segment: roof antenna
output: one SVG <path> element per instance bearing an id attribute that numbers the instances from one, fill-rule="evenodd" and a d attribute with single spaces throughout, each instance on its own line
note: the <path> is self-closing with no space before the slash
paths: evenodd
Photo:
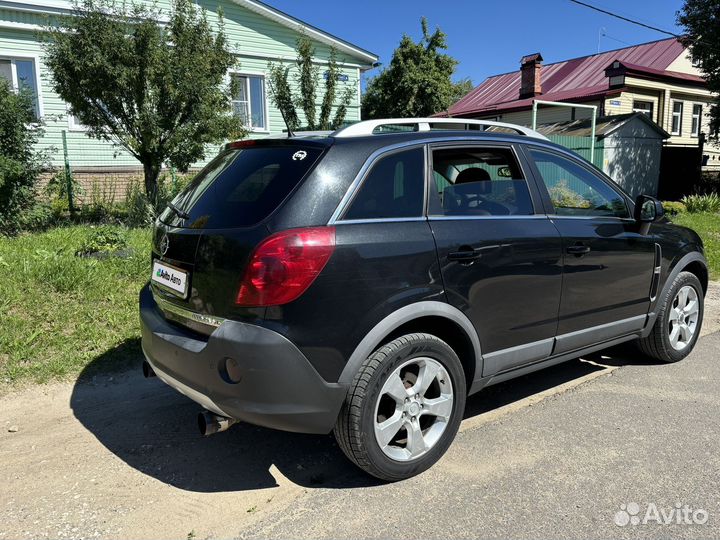
<path id="1" fill-rule="evenodd" d="M 294 137 L 294 135 L 287 120 L 284 112 L 283 111 L 282 107 L 278 107 L 283 120 L 286 126 L 288 135 L 288 139 Z"/>

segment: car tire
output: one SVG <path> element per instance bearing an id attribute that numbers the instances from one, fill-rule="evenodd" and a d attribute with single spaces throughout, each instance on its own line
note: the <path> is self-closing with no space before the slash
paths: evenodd
<path id="1" fill-rule="evenodd" d="M 447 343 L 430 334 L 416 333 L 402 336 L 382 346 L 365 360 L 355 377 L 339 415 L 334 432 L 339 445 L 348 458 L 367 473 L 385 481 L 398 481 L 421 473 L 438 461 L 446 451 L 457 433 L 465 407 L 466 395 L 466 383 L 462 365 L 456 353 Z"/>
<path id="2" fill-rule="evenodd" d="M 681 272 L 675 279 L 665 295 L 661 300 L 657 318 L 649 335 L 637 341 L 638 346 L 641 352 L 647 357 L 669 363 L 676 362 L 686 357 L 692 350 L 700 334 L 704 311 L 704 300 L 703 289 L 698 277 L 689 272 Z M 696 302 L 693 309 L 691 302 Z"/>

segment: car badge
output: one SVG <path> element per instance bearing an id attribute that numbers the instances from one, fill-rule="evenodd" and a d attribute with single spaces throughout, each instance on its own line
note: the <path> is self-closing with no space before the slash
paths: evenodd
<path id="1" fill-rule="evenodd" d="M 160 251 L 163 256 L 166 254 L 169 248 L 169 239 L 167 235 L 168 234 L 164 234 L 160 242 Z"/>

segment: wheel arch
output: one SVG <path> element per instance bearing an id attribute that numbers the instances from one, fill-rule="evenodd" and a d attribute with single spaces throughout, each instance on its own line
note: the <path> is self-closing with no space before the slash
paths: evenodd
<path id="1" fill-rule="evenodd" d="M 445 303 L 432 301 L 422 301 L 405 306 L 388 315 L 370 330 L 353 352 L 341 374 L 338 383 L 350 383 L 366 358 L 370 356 L 379 346 L 405 334 L 419 332 L 432 334 L 446 342 L 457 353 L 465 372 L 467 387 L 471 386 L 476 374 L 482 373 L 482 358 L 479 338 L 470 320 L 458 309 Z"/>
<path id="2" fill-rule="evenodd" d="M 700 281 L 703 288 L 703 294 L 707 292 L 709 276 L 708 266 L 705 258 L 700 252 L 694 251 L 684 255 L 675 262 L 667 276 L 664 282 L 660 293 L 655 297 L 655 301 L 650 312 L 648 314 L 648 319 L 642 337 L 649 335 L 657 318 L 659 307 L 659 303 L 667 294 L 669 289 L 679 274 L 684 271 L 690 272 L 697 276 Z"/>
<path id="3" fill-rule="evenodd" d="M 709 280 L 709 273 L 706 264 L 702 261 L 695 259 L 683 266 L 680 271 L 686 271 L 692 273 L 697 276 L 703 288 L 703 293 L 706 294 L 707 292 Z"/>

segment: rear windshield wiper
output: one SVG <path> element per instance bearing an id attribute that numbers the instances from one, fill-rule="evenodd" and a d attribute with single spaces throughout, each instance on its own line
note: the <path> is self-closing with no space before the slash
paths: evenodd
<path id="1" fill-rule="evenodd" d="M 166 205 L 179 217 L 185 220 L 190 219 L 190 215 L 177 207 L 171 202 L 170 202 Z"/>

